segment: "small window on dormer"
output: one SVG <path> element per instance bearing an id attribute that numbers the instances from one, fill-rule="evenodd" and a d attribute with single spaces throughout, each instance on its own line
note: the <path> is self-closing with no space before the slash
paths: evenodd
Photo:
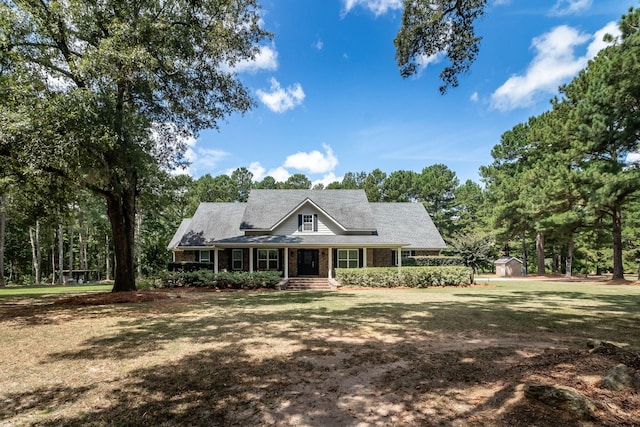
<path id="1" fill-rule="evenodd" d="M 318 232 L 318 223 L 317 214 L 299 214 L 298 217 L 298 231 L 303 232 Z"/>
<path id="2" fill-rule="evenodd" d="M 313 215 L 304 214 L 303 217 L 303 226 L 302 231 L 313 231 L 314 229 L 314 219 Z"/>

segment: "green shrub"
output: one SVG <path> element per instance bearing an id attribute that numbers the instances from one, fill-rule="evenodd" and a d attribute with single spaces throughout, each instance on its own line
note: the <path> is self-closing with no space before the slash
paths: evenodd
<path id="1" fill-rule="evenodd" d="M 399 268 L 395 267 L 381 268 L 343 269 L 336 269 L 336 278 L 343 286 L 382 287 L 397 287 L 402 286 L 416 288 L 422 288 L 434 286 L 461 286 L 470 284 L 472 271 L 469 267 L 421 267 Z"/>
<path id="2" fill-rule="evenodd" d="M 411 265 L 422 266 L 465 266 L 464 261 L 461 257 L 457 256 L 415 256 L 408 258 L 415 262 Z M 403 266 L 405 265 L 405 261 L 403 258 Z"/>
<path id="3" fill-rule="evenodd" d="M 213 287 L 231 289 L 255 289 L 263 287 L 274 287 L 280 280 L 281 276 L 281 272 L 255 272 L 251 273 L 247 272 L 220 272 L 216 275 L 213 271 L 207 270 L 199 270 L 197 271 L 181 271 L 165 272 L 162 274 L 161 281 L 165 287 Z"/>

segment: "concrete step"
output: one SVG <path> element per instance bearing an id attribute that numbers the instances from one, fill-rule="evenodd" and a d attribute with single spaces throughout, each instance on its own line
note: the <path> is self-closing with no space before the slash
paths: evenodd
<path id="1" fill-rule="evenodd" d="M 286 288 L 288 290 L 332 290 L 331 286 L 326 278 L 290 278 Z"/>

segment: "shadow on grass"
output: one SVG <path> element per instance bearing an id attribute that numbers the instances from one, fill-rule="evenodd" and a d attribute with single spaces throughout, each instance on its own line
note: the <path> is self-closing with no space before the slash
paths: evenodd
<path id="1" fill-rule="evenodd" d="M 495 294 L 483 291 L 476 293 L 456 293 L 454 301 L 395 302 L 362 298 L 356 293 L 294 293 L 216 294 L 171 305 L 135 305 L 128 316 L 119 321 L 112 333 L 84 340 L 82 347 L 48 355 L 50 362 L 105 359 L 122 360 L 169 349 L 176 340 L 214 347 L 150 368 L 133 371 L 109 392 L 110 407 L 39 421 L 38 425 L 192 425 L 196 426 L 297 425 L 450 425 L 454 419 L 468 425 L 572 425 L 577 421 L 564 413 L 534 406 L 525 400 L 514 400 L 521 383 L 532 378 L 549 378 L 575 386 L 577 375 L 604 376 L 603 366 L 612 366 L 619 362 L 584 350 L 528 347 L 528 334 L 566 341 L 568 336 L 611 340 L 640 336 L 638 296 L 621 295 L 584 295 L 579 293 L 538 291 Z M 1 414 L 7 418 L 66 399 L 71 402 L 81 400 L 87 389 L 71 389 L 40 398 L 42 390 L 2 397 L 15 405 Z M 632 425 L 639 414 L 638 407 L 626 412 L 600 414 L 599 425 Z M 451 346 L 432 347 L 436 339 L 453 341 Z M 271 349 L 284 342 L 291 346 L 279 352 Z M 509 343 L 494 343 L 493 338 L 510 338 Z"/>
<path id="2" fill-rule="evenodd" d="M 581 421 L 565 411 L 536 407 L 526 400 L 513 401 L 518 386 L 532 377 L 563 375 L 568 382 L 575 381 L 575 374 L 602 375 L 601 370 L 585 362 L 586 358 L 602 357 L 577 350 L 551 350 L 523 358 L 516 348 L 482 348 L 426 354 L 423 339 L 392 346 L 382 342 L 331 342 L 300 338 L 299 343 L 303 348 L 286 355 L 257 360 L 251 356 L 253 349 L 250 344 L 234 343 L 215 350 L 206 350 L 165 365 L 135 371 L 110 394 L 110 407 L 39 423 L 44 426 L 125 425 L 181 425 L 204 426 L 293 425 L 320 426 L 341 425 L 450 425 L 456 419 L 460 425 L 535 425 L 541 426 L 578 425 Z M 633 425 L 636 413 L 598 414 L 598 425 Z"/>

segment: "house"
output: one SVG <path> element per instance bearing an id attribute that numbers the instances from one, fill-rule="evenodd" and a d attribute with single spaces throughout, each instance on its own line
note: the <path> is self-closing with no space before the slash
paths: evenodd
<path id="1" fill-rule="evenodd" d="M 496 269 L 496 275 L 502 277 L 522 276 L 522 268 L 523 262 L 517 258 L 509 256 L 503 256 L 494 262 Z"/>
<path id="2" fill-rule="evenodd" d="M 401 265 L 403 257 L 417 255 L 438 255 L 446 246 L 441 236 L 423 205 L 418 203 L 369 203 L 364 190 L 252 190 L 246 203 L 201 203 L 192 218 L 183 220 L 167 248 L 172 251 L 174 263 L 196 262 L 205 264 L 214 271 L 250 271 L 270 270 L 282 272 L 283 278 L 306 276 L 329 278 L 335 277 L 335 268 L 353 268 Z"/>

